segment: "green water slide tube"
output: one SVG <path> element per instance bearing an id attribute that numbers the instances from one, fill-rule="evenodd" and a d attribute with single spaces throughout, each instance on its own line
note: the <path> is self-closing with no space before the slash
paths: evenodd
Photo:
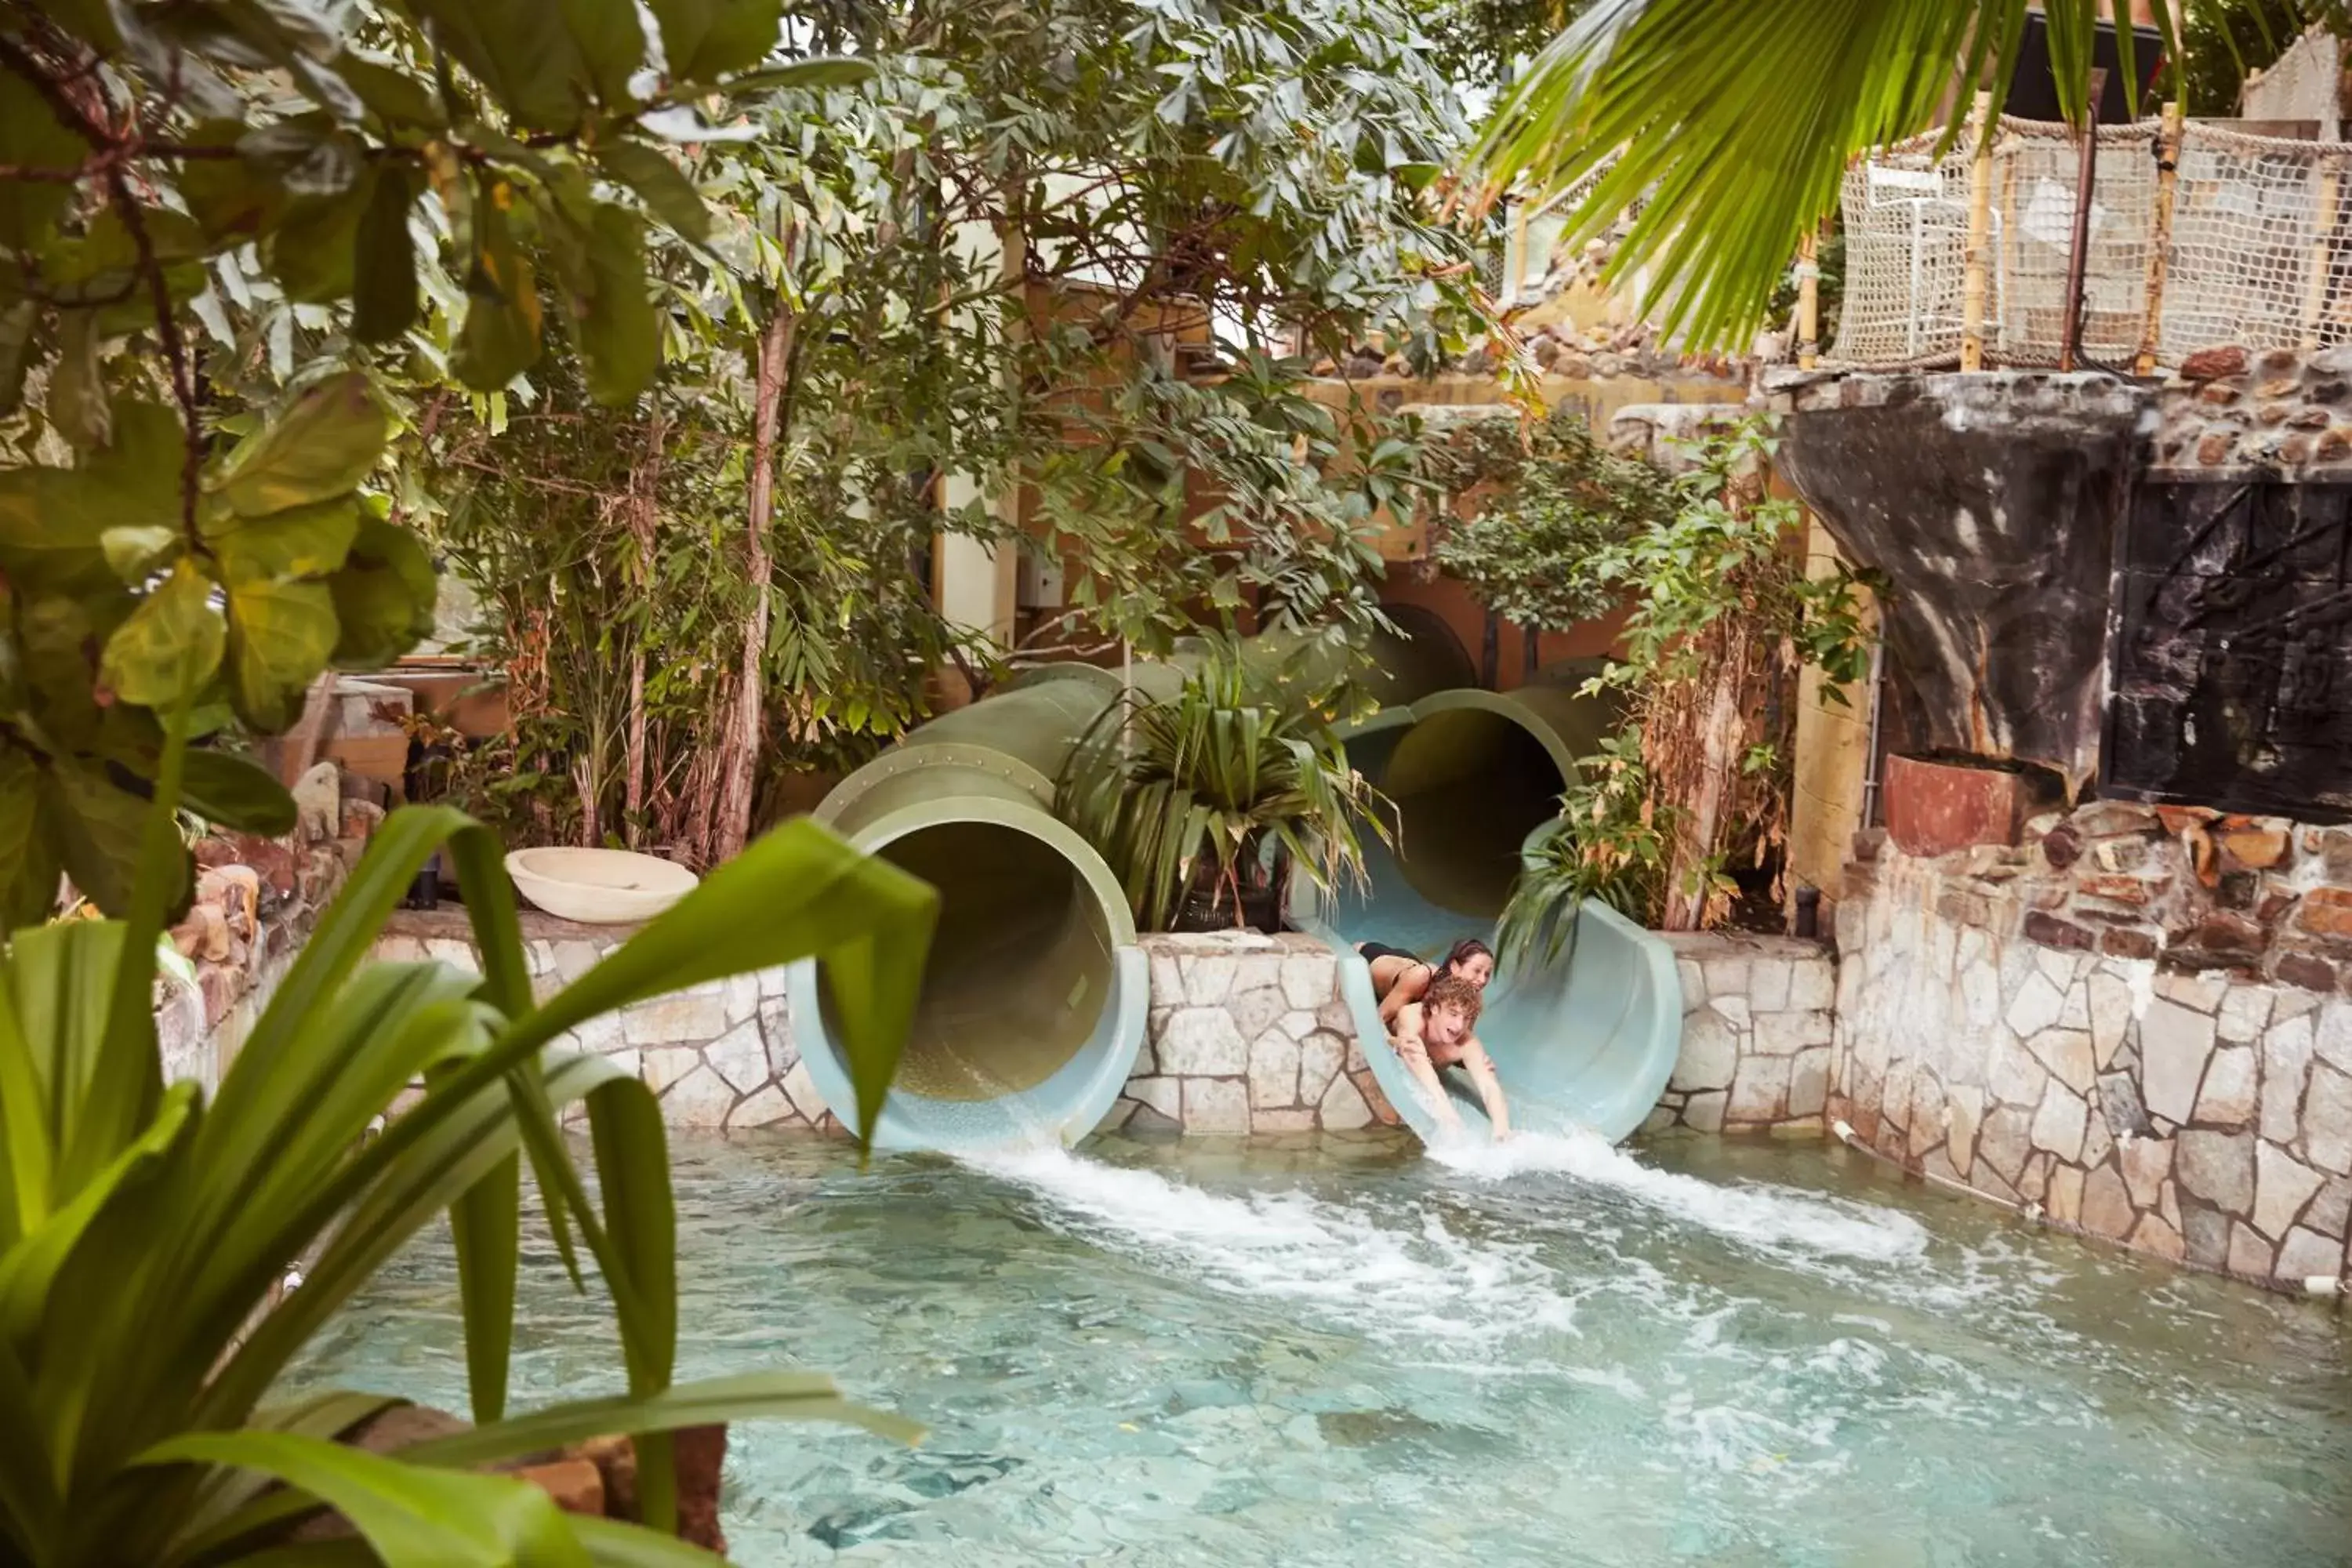
<path id="1" fill-rule="evenodd" d="M 1119 1094 L 1145 1036 L 1150 973 L 1116 876 L 1089 846 L 1052 814 L 1055 780 L 1070 748 L 1117 696 L 1117 678 L 1097 678 L 1036 679 L 927 723 L 835 787 L 814 815 L 857 846 L 921 877 L 941 893 L 940 915 L 909 1043 L 874 1138 L 879 1148 L 950 1150 L 1074 1140 L 1092 1130 Z M 834 1108 L 855 1103 L 820 978 L 813 963 L 793 968 L 788 984 L 802 1055 L 819 1095 Z M 1153 670 L 1142 681 L 1173 682 L 1173 673 Z"/>
<path id="2" fill-rule="evenodd" d="M 1369 974 L 1353 944 L 1370 939 L 1435 957 L 1464 935 L 1490 936 L 1525 852 L 1558 828 L 1558 799 L 1612 721 L 1601 699 L 1578 696 L 1575 670 L 1502 694 L 1465 688 L 1433 690 L 1385 710 L 1346 733 L 1350 760 L 1397 805 L 1399 832 L 1393 851 L 1368 841 L 1367 887 L 1322 897 L 1305 886 L 1294 891 L 1291 923 L 1326 938 L 1341 955 L 1341 983 L 1368 1061 L 1389 1100 L 1425 1141 L 1437 1123 L 1385 1037 Z M 1544 1131 L 1590 1130 L 1613 1141 L 1635 1131 L 1666 1087 L 1681 1047 L 1681 993 L 1671 950 L 1656 937 L 1594 900 L 1583 906 L 1559 961 L 1499 973 L 1487 991 L 1477 1033 L 1494 1059 L 1517 1125 Z M 1442 1076 L 1467 1127 L 1483 1130 L 1486 1117 L 1465 1079 L 1452 1071 Z"/>

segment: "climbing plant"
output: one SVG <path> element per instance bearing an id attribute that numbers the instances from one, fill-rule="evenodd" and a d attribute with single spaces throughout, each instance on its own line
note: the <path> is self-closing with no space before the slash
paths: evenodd
<path id="1" fill-rule="evenodd" d="M 1584 689 L 1622 702 L 1622 722 L 1594 756 L 1580 761 L 1580 779 L 1563 805 L 1566 833 L 1547 844 L 1539 865 L 1523 880 L 1509 924 L 1517 941 L 1557 926 L 1549 914 L 1565 901 L 1597 895 L 1667 930 L 1696 929 L 1724 921 L 1739 891 L 1730 868 L 1771 868 L 1786 837 L 1795 677 L 1808 665 L 1822 672 L 1822 700 L 1845 702 L 1843 688 L 1865 675 L 1868 646 L 1861 591 L 1876 581 L 1839 563 L 1815 576 L 1801 553 L 1803 509 L 1771 487 L 1769 463 L 1777 441 L 1769 420 L 1748 417 L 1669 453 L 1675 470 L 1662 479 L 1670 509 L 1590 552 L 1584 571 L 1629 605 L 1619 655 Z"/>
<path id="2" fill-rule="evenodd" d="M 647 219 L 695 227 L 702 205 L 658 144 L 661 134 L 699 134 L 701 106 L 723 95 L 867 74 L 858 62 L 773 62 L 781 17 L 775 0 L 715 9 L 692 0 L 653 0 L 649 32 L 630 0 L 579 0 L 558 8 L 510 0 L 419 0 L 402 5 L 275 0 L 268 5 L 19 5 L 0 16 L 0 412 L 11 419 L 0 496 L 0 913 L 18 924 L 47 910 L 62 871 L 104 910 L 119 910 L 162 738 L 157 710 L 186 705 L 200 731 L 283 730 L 322 669 L 383 664 L 429 627 L 435 589 L 426 552 L 394 520 L 378 468 L 400 422 L 386 383 L 404 376 L 499 389 L 537 362 L 550 330 L 572 344 L 593 397 L 626 403 L 652 381 L 662 339 L 643 266 Z M 209 749 L 191 762 L 189 800 L 215 821 L 268 827 L 288 820 L 285 795 L 261 770 Z M 196 334 L 234 343 L 258 283 L 276 310 L 263 331 L 278 385 L 263 400 L 219 400 Z"/>

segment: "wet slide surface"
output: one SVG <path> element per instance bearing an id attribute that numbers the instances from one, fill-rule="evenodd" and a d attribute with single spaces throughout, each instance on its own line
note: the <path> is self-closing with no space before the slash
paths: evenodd
<path id="1" fill-rule="evenodd" d="M 1562 783 L 1546 754 L 1513 726 L 1486 722 L 1486 735 L 1455 721 L 1493 715 L 1444 714 L 1415 725 L 1388 715 L 1350 740 L 1349 758 L 1397 804 L 1402 827 L 1393 849 L 1368 840 L 1366 885 L 1321 900 L 1305 896 L 1294 906 L 1294 921 L 1341 951 L 1342 979 L 1367 1058 L 1390 1100 L 1425 1140 L 1438 1130 L 1387 1038 L 1356 943 L 1371 940 L 1437 959 L 1463 937 L 1491 938 L 1527 836 L 1552 821 Z M 1594 901 L 1581 910 L 1575 936 L 1556 963 L 1502 969 L 1486 990 L 1476 1034 L 1495 1062 L 1515 1126 L 1557 1131 L 1584 1129 L 1615 1141 L 1637 1130 L 1667 1086 L 1680 1046 L 1681 994 L 1670 950 L 1656 938 Z M 1485 1136 L 1486 1115 L 1466 1074 L 1455 1068 L 1441 1074 L 1470 1137 Z"/>
<path id="2" fill-rule="evenodd" d="M 946 1568 L 1097 1563 L 1139 1568 L 1399 1568 L 1410 1564 L 1931 1568 L 2340 1564 L 2352 1500 L 2352 1363 L 2334 1313 L 2028 1229 L 1830 1147 L 1683 1140 L 1630 1152 L 1552 1138 L 1437 1160 L 1396 1133 L 1244 1144 L 1122 1139 L 961 1164 L 936 1156 L 881 1156 L 863 1173 L 849 1150 L 816 1141 L 673 1138 L 680 1220 L 680 1373 L 697 1376 L 792 1363 L 837 1373 L 851 1394 L 931 1426 L 920 1448 L 827 1426 L 760 1423 L 732 1432 L 722 1508 L 735 1561 L 760 1568 L 864 1563 Z M 464 1409 L 456 1269 L 440 1233 L 413 1247 L 329 1328 L 300 1384 L 370 1387 Z M 618 1389 L 618 1361 L 600 1300 L 575 1296 L 539 1231 L 527 1233 L 512 1405 Z"/>

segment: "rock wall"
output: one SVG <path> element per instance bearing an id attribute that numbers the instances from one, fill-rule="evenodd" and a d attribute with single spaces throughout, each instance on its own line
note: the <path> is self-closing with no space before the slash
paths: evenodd
<path id="1" fill-rule="evenodd" d="M 2221 960 L 2198 909 L 2232 874 L 2256 877 L 2255 899 L 2277 868 L 2231 870 L 2228 833 L 2271 833 L 2252 823 L 2212 835 L 2095 805 L 2052 827 L 2030 851 L 1990 851 L 1918 861 L 1885 846 L 1852 868 L 1838 919 L 1841 962 L 1829 1114 L 1850 1122 L 1858 1140 L 1904 1165 L 2102 1239 L 2255 1279 L 2294 1281 L 2344 1273 L 2352 1203 L 2352 1005 L 2294 960 L 2325 936 L 2300 925 L 2302 909 L 2327 910 L 2298 860 L 2283 878 L 2292 900 L 2259 963 Z M 2056 868 L 2046 847 L 2055 836 L 2063 859 L 2079 836 L 2082 852 Z"/>
<path id="2" fill-rule="evenodd" d="M 2160 423 L 2151 459 L 2156 471 L 2189 474 L 2261 468 L 2305 472 L 2315 478 L 2352 479 L 2352 349 L 2335 348 L 2306 354 L 2284 348 L 2251 353 L 2242 347 L 2221 346 L 2192 353 L 2158 392 Z"/>
<path id="3" fill-rule="evenodd" d="M 196 879 L 190 911 L 168 934 L 187 969 L 158 978 L 155 1021 L 165 1079 L 195 1080 L 210 1095 L 366 843 L 383 813 L 370 803 L 341 799 L 340 776 L 333 764 L 320 764 L 297 788 L 302 816 L 295 834 L 274 839 L 242 834 L 215 834 L 195 845 Z"/>
<path id="4" fill-rule="evenodd" d="M 1215 1135 L 1325 1131 L 1346 1131 L 1398 1124 L 1400 1118 L 1377 1086 L 1355 1037 L 1351 1016 L 1339 993 L 1338 963 L 1327 945 L 1310 936 L 1223 933 L 1150 935 L 1141 940 L 1150 962 L 1152 999 L 1147 1039 L 1134 1072 L 1105 1125 Z"/>
<path id="5" fill-rule="evenodd" d="M 743 1131 L 764 1129 L 840 1131 L 842 1127 L 823 1103 L 797 1049 L 781 969 L 703 984 L 644 1001 L 594 1020 L 562 1039 L 574 1049 L 604 1055 L 635 1073 L 658 1095 L 666 1124 L 685 1129 Z M 534 988 L 542 997 L 580 978 L 636 928 L 579 925 L 526 909 L 520 920 Z M 395 962 L 436 960 L 478 973 L 478 960 L 462 909 L 396 911 L 374 948 L 375 958 Z"/>
<path id="6" fill-rule="evenodd" d="M 1701 1132 L 1821 1130 L 1832 1065 L 1835 962 L 1823 943 L 1792 938 L 1670 932 L 1664 939 L 1675 948 L 1684 999 L 1683 1039 L 1675 1073 L 1644 1131 L 1680 1127 Z"/>

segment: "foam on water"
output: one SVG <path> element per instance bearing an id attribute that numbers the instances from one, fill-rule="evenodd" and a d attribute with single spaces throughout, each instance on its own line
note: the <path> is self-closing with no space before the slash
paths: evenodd
<path id="1" fill-rule="evenodd" d="M 1532 1173 L 1555 1173 L 1617 1191 L 1729 1240 L 1773 1251 L 1795 1250 L 1882 1263 L 1910 1262 L 1925 1256 L 1928 1232 L 1912 1217 L 1869 1205 L 1843 1205 L 1760 1185 L 1723 1186 L 1686 1174 L 1656 1170 L 1589 1131 L 1566 1133 L 1523 1132 L 1503 1142 L 1444 1142 L 1428 1149 L 1430 1158 L 1475 1179 L 1490 1182 Z"/>
<path id="2" fill-rule="evenodd" d="M 1465 1328 L 1499 1332 L 1573 1332 L 1578 1289 L 1535 1258 L 1532 1247 L 1457 1236 L 1435 1213 L 1422 1208 L 1405 1226 L 1354 1205 L 1328 1203 L 1295 1189 L 1234 1196 L 1212 1193 L 1150 1172 L 1111 1165 L 1049 1148 L 970 1156 L 972 1167 L 1034 1192 L 1051 1205 L 1051 1221 L 1073 1235 L 1140 1249 L 1222 1290 L 1307 1306 L 1345 1326 L 1382 1339 L 1458 1335 Z"/>

